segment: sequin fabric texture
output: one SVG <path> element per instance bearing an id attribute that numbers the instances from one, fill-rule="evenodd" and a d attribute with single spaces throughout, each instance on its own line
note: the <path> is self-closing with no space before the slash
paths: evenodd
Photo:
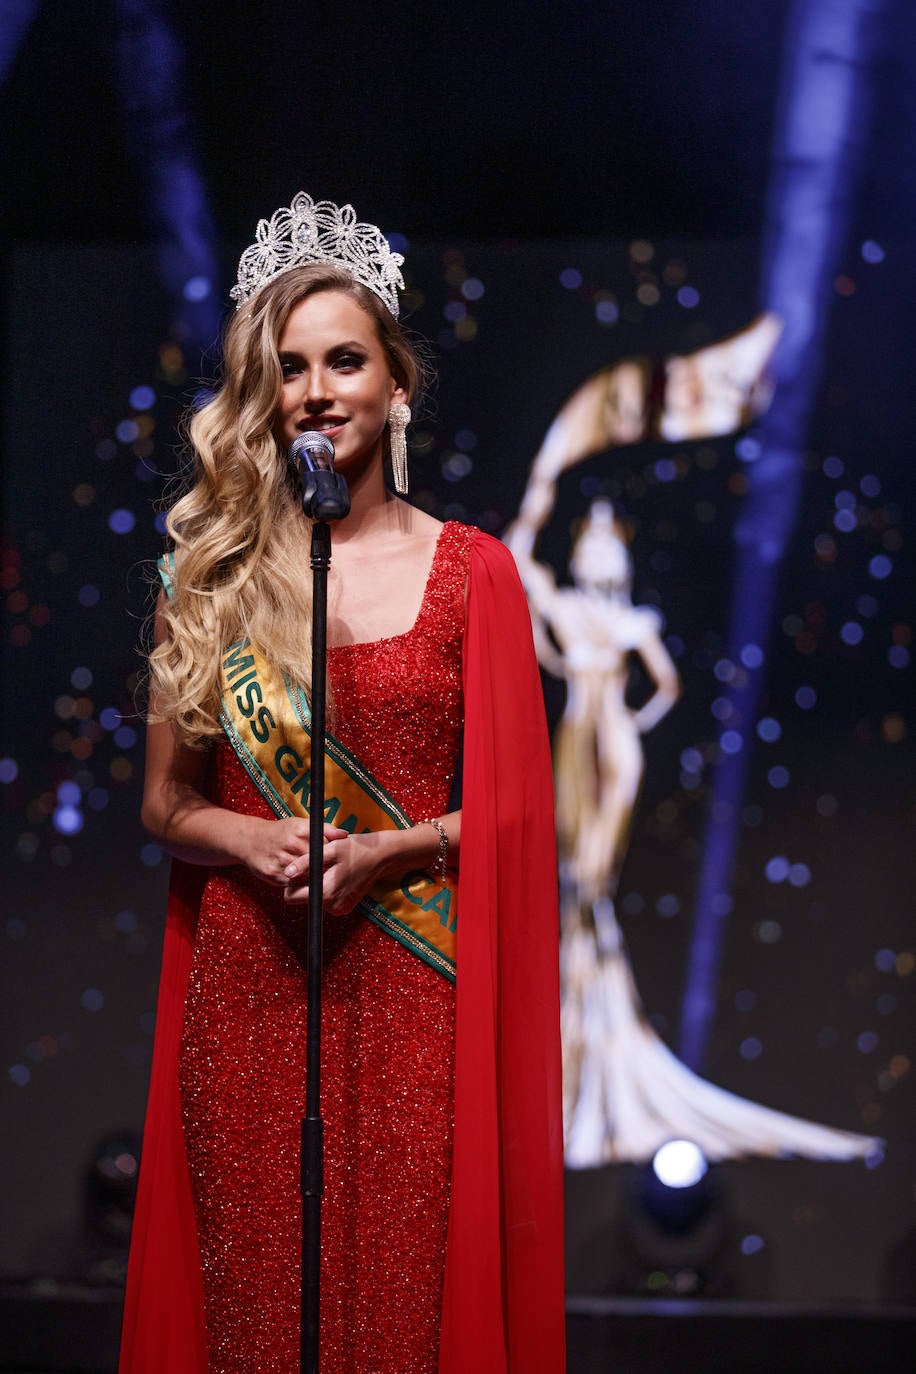
<path id="1" fill-rule="evenodd" d="M 325 1123 L 325 1188 L 322 1223 L 321 1357 L 323 1374 L 434 1374 L 437 1364 L 451 1159 L 454 1035 L 454 987 L 358 913 L 326 923 L 322 1059 L 322 1113 Z M 290 1374 L 299 1361 L 299 1132 L 305 1103 L 305 912 L 285 906 L 278 892 L 238 867 L 213 870 L 202 901 L 188 992 L 179 1066 L 184 1126 L 199 1234 L 211 1374 Z M 418 618 L 406 635 L 330 649 L 328 670 L 334 698 L 334 732 L 415 819 L 446 812 L 462 732 L 461 641 L 472 530 L 450 522 L 441 532 Z M 225 741 L 216 750 L 215 800 L 232 809 L 270 818 L 269 810 Z"/>

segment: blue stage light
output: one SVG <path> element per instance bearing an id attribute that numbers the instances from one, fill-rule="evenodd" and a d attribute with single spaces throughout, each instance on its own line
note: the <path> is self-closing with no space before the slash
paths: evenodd
<path id="1" fill-rule="evenodd" d="M 734 533 L 736 552 L 729 640 L 716 671 L 746 738 L 751 740 L 756 725 L 762 673 L 725 678 L 720 665 L 739 661 L 742 646 L 752 643 L 765 648 L 769 640 L 784 556 L 800 507 L 808 419 L 818 387 L 827 314 L 834 304 L 833 282 L 847 235 L 860 166 L 870 87 L 882 77 L 873 59 L 875 30 L 872 0 L 794 0 L 786 30 L 781 98 L 775 125 L 761 273 L 761 307 L 783 320 L 784 330 L 773 361 L 775 388 L 772 404 L 753 436 L 760 446 L 760 456 L 743 469 L 748 485 Z M 696 917 L 684 995 L 679 1055 L 694 1070 L 701 1066 L 717 1001 L 716 991 L 726 923 L 712 900 L 730 889 L 750 748 L 742 748 L 739 732 L 723 727 L 712 785 L 710 812 L 698 885 Z M 823 473 L 835 480 L 843 475 L 844 463 L 833 454 L 823 462 Z M 835 540 L 821 534 L 816 545 L 819 558 L 836 558 Z M 778 766 L 768 772 L 769 785 L 778 789 L 789 784 L 788 771 Z M 847 645 L 862 627 L 846 625 L 841 633 Z M 873 562 L 872 575 L 880 580 L 884 564 Z"/>
<path id="2" fill-rule="evenodd" d="M 0 27 L 0 85 L 2 85 L 14 62 L 39 7 L 39 0 L 5 0 Z"/>
<path id="3" fill-rule="evenodd" d="M 118 7 L 115 54 L 127 135 L 146 181 L 150 214 L 158 237 L 160 274 L 176 310 L 176 336 L 186 346 L 208 349 L 218 335 L 220 308 L 213 284 L 220 281 L 219 262 L 205 179 L 197 155 L 193 116 L 186 93 L 184 51 L 165 0 L 123 0 Z"/>

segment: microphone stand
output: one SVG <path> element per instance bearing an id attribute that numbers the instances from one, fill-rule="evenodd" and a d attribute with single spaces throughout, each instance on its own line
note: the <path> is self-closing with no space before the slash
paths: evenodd
<path id="1" fill-rule="evenodd" d="M 307 1014 L 306 1111 L 302 1122 L 300 1184 L 302 1203 L 302 1244 L 300 1358 L 300 1374 L 319 1374 L 321 1215 L 323 1187 L 323 1123 L 320 1113 L 320 1063 L 323 944 L 323 837 L 325 793 L 327 598 L 327 577 L 331 556 L 330 520 L 344 518 L 351 507 L 345 479 L 330 469 L 312 469 L 307 453 L 302 455 L 303 511 L 312 520 L 311 565 L 313 576 L 312 671 L 311 715 L 312 725 L 309 810 L 309 888 L 307 950 Z"/>

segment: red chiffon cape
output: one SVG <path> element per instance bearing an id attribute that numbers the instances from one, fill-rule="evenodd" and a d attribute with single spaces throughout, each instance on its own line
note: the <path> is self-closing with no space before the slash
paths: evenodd
<path id="1" fill-rule="evenodd" d="M 438 1374 L 563 1374 L 565 1363 L 557 885 L 549 743 L 528 610 L 511 554 L 497 540 L 478 534 L 472 547 L 463 658 L 465 721 L 458 937 L 453 1165 Z M 129 1264 L 119 1374 L 207 1374 L 200 1262 L 178 1091 L 178 1054 L 198 908 L 208 870 L 173 863 L 143 1153 Z"/>

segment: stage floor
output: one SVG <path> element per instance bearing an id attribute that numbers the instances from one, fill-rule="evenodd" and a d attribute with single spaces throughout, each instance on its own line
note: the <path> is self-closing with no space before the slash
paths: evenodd
<path id="1" fill-rule="evenodd" d="M 652 1300 L 570 1296 L 567 1301 L 568 1374 L 764 1374 L 901 1374 L 912 1369 L 916 1327 L 916 1308 L 897 1309 L 852 1307 L 801 1308 L 775 1303 Z M 115 1374 L 122 1296 L 118 1289 L 97 1289 L 50 1280 L 0 1284 L 0 1369 L 6 1374 Z M 530 1370 L 524 1374 L 555 1374 L 549 1370 Z"/>

